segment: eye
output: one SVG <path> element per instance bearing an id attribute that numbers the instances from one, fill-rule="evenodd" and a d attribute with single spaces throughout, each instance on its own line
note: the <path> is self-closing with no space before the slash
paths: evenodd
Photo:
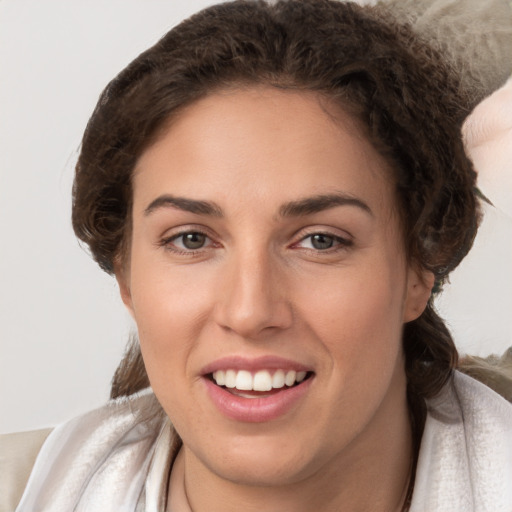
<path id="1" fill-rule="evenodd" d="M 318 250 L 323 250 L 332 248 L 335 242 L 334 237 L 323 234 L 314 234 L 309 237 L 312 247 Z"/>
<path id="2" fill-rule="evenodd" d="M 163 240 L 162 241 L 162 245 L 175 250 L 187 252 L 188 251 L 197 251 L 213 244 L 212 240 L 204 233 L 197 231 L 188 231 L 186 232 L 179 233 Z"/>
<path id="3" fill-rule="evenodd" d="M 313 233 L 304 237 L 297 245 L 303 248 L 318 251 L 327 251 L 332 249 L 334 250 L 344 248 L 352 245 L 352 241 L 335 235 L 324 233 Z"/>
<path id="4" fill-rule="evenodd" d="M 191 233 L 186 233 L 179 236 L 176 240 L 180 240 L 183 247 L 187 249 L 194 250 L 204 247 L 205 244 L 208 238 L 205 234 L 198 232 L 189 232 Z"/>

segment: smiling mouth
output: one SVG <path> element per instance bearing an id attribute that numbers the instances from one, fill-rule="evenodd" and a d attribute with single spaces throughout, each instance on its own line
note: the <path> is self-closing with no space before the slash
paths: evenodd
<path id="1" fill-rule="evenodd" d="M 313 376 L 313 372 L 307 371 L 281 370 L 283 369 L 271 370 L 260 370 L 256 372 L 252 372 L 245 370 L 240 370 L 228 369 L 226 370 L 218 370 L 207 375 L 207 378 L 220 387 L 233 395 L 245 398 L 263 398 L 274 395 L 281 391 L 296 387 Z"/>

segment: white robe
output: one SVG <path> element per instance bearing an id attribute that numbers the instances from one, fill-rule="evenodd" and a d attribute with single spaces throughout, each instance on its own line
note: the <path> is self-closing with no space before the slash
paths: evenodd
<path id="1" fill-rule="evenodd" d="M 113 402 L 64 424 L 53 431 L 41 449 L 23 496 L 16 512 L 108 511 L 125 512 L 161 512 L 165 510 L 170 467 L 178 447 L 168 420 L 157 414 L 156 398 L 149 389 L 139 394 Z M 437 398 L 428 402 L 428 413 L 419 456 L 414 492 L 410 512 L 512 512 L 512 405 L 484 385 L 460 373 L 456 373 L 453 382 L 445 387 Z"/>

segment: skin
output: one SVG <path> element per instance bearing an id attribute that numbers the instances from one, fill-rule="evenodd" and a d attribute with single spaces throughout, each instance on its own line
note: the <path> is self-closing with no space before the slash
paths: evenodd
<path id="1" fill-rule="evenodd" d="M 172 510 L 217 511 L 262 510 L 271 511 L 387 511 L 400 509 L 410 472 L 411 436 L 406 400 L 406 383 L 401 342 L 403 324 L 420 316 L 431 292 L 433 277 L 406 262 L 389 165 L 369 143 L 355 119 L 312 92 L 283 91 L 265 86 L 215 93 L 189 106 L 139 159 L 134 176 L 133 230 L 128 262 L 116 272 L 123 299 L 137 323 L 143 357 L 154 392 L 185 443 L 173 468 L 171 502 Z M 225 417 L 206 394 L 201 368 L 219 358 L 234 355 L 250 358 L 271 354 L 296 361 L 315 371 L 307 393 L 291 410 L 276 419 L 261 423 L 246 423 Z M 283 205 L 315 196 L 339 194 L 361 202 L 333 205 L 311 213 L 281 215 Z M 166 195 L 215 203 L 216 214 L 194 213 L 156 199 Z M 183 232 L 205 232 L 204 246 L 193 252 L 184 245 Z M 333 247 L 318 249 L 311 236 L 316 233 L 328 235 Z"/>

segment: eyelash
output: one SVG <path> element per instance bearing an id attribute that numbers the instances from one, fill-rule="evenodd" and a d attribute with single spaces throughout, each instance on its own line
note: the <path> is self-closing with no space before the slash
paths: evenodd
<path id="1" fill-rule="evenodd" d="M 342 251 L 347 249 L 353 245 L 353 241 L 351 239 L 342 237 L 328 232 L 316 231 L 312 231 L 304 236 L 297 242 L 296 242 L 291 246 L 296 246 L 301 243 L 308 239 L 312 240 L 314 236 L 322 236 L 331 239 L 333 242 L 334 246 L 325 249 L 307 248 L 303 248 L 304 250 L 313 252 L 317 254 L 330 254 L 335 252 Z"/>
<path id="2" fill-rule="evenodd" d="M 176 254 L 181 255 L 193 256 L 199 253 L 210 246 L 215 244 L 209 235 L 205 232 L 201 230 L 197 229 L 188 229 L 164 238 L 158 244 L 163 247 L 167 250 L 171 251 Z M 187 235 L 200 235 L 204 237 L 211 242 L 207 247 L 201 247 L 197 249 L 183 249 L 173 244 L 173 242 Z"/>
<path id="3" fill-rule="evenodd" d="M 206 232 L 198 229 L 188 229 L 164 238 L 159 243 L 159 245 L 176 254 L 181 255 L 193 256 L 212 246 L 220 247 L 220 244 L 216 244 Z M 328 232 L 317 231 L 313 231 L 303 236 L 299 241 L 292 243 L 291 248 L 296 247 L 301 243 L 315 236 L 321 236 L 332 239 L 334 246 L 323 249 L 309 248 L 303 248 L 303 250 L 319 254 L 328 254 L 348 249 L 353 245 L 353 241 L 347 238 L 341 237 Z M 176 246 L 173 242 L 187 235 L 199 235 L 205 237 L 205 239 L 210 240 L 210 244 L 194 249 L 183 249 Z"/>

